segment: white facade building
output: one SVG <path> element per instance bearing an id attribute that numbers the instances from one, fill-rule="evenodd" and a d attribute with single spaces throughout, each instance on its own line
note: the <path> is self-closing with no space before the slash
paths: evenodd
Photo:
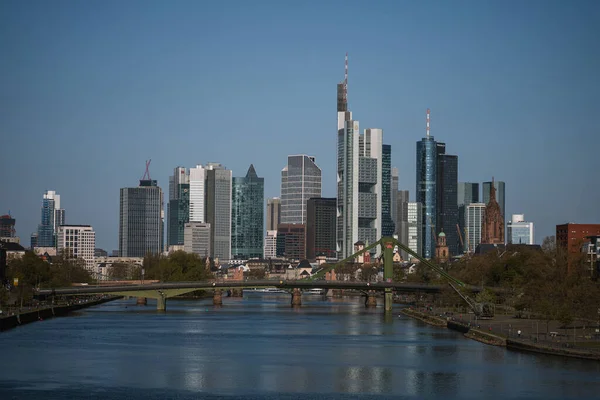
<path id="1" fill-rule="evenodd" d="M 472 203 L 467 206 L 465 214 L 465 235 L 468 252 L 473 253 L 481 241 L 482 229 L 482 225 L 485 214 L 486 203 Z"/>
<path id="2" fill-rule="evenodd" d="M 189 200 L 189 222 L 206 222 L 205 215 L 205 192 L 206 170 L 202 165 L 198 165 L 194 168 L 190 168 L 189 173 L 189 183 L 190 187 Z"/>
<path id="3" fill-rule="evenodd" d="M 407 236 L 408 242 L 408 246 L 412 251 L 416 253 L 420 256 L 422 255 L 422 207 L 421 203 L 415 202 L 407 202 L 407 214 L 408 212 L 407 223 L 408 227 L 407 228 L 408 232 Z M 413 256 L 408 255 L 409 260 Z"/>
<path id="4" fill-rule="evenodd" d="M 95 249 L 95 233 L 91 226 L 87 225 L 63 225 L 58 227 L 57 242 L 58 254 L 65 254 L 65 256 L 75 258 L 80 258 L 84 260 L 86 269 L 91 272 L 95 272 L 95 257 L 94 253 Z"/>
<path id="5" fill-rule="evenodd" d="M 280 219 L 282 224 L 306 224 L 307 214 L 307 201 L 311 198 L 321 197 L 321 169 L 315 164 L 315 157 L 304 155 L 288 155 L 288 163 L 281 172 L 281 217 Z"/>
<path id="6" fill-rule="evenodd" d="M 264 259 L 276 258 L 277 231 L 278 230 L 268 230 L 264 240 Z"/>
<path id="7" fill-rule="evenodd" d="M 211 255 L 211 228 L 209 223 L 190 222 L 185 224 L 184 229 L 184 251 L 190 253 L 195 253 L 202 257 L 206 257 Z"/>
<path id="8" fill-rule="evenodd" d="M 525 222 L 524 214 L 513 214 L 511 220 L 507 225 L 507 244 L 521 244 L 534 245 L 534 226 L 533 222 Z"/>

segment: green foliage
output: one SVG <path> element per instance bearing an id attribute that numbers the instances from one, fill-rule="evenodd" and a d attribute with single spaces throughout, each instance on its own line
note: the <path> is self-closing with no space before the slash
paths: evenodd
<path id="1" fill-rule="evenodd" d="M 176 281 L 199 281 L 212 279 L 214 276 L 206 266 L 205 260 L 196 254 L 188 253 L 181 251 L 175 251 L 168 256 L 148 255 L 144 258 L 143 264 L 146 279 L 155 279 L 163 282 Z"/>
<path id="2" fill-rule="evenodd" d="M 251 270 L 245 272 L 244 274 L 248 279 L 253 280 L 258 280 L 265 279 L 266 275 L 266 271 L 264 269 L 260 268 L 258 269 L 249 269 Z"/>
<path id="3" fill-rule="evenodd" d="M 115 280 L 125 280 L 131 278 L 133 267 L 126 263 L 113 263 L 109 271 L 109 275 L 110 279 Z"/>

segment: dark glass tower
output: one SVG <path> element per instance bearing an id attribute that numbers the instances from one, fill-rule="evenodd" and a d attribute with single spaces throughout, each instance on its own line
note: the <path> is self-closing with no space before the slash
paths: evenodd
<path id="1" fill-rule="evenodd" d="M 457 196 L 458 174 L 458 157 L 455 155 L 449 155 L 445 154 L 445 144 L 437 142 L 437 157 L 436 200 L 436 236 L 443 231 L 446 236 L 446 241 L 450 255 L 456 255 L 459 251 L 458 246 L 459 244 L 457 226 L 459 217 L 458 215 Z"/>
<path id="2" fill-rule="evenodd" d="M 231 229 L 231 238 L 232 258 L 239 259 L 262 258 L 263 254 L 263 241 L 264 229 L 263 220 L 264 214 L 263 210 L 264 198 L 264 178 L 258 177 L 253 165 L 250 166 L 245 177 L 234 177 L 232 183 L 232 206 Z"/>
<path id="3" fill-rule="evenodd" d="M 336 198 L 310 198 L 307 203 L 306 247 L 306 259 L 313 261 L 320 253 L 328 257 L 336 257 Z"/>
<path id="4" fill-rule="evenodd" d="M 392 195 L 391 191 L 392 183 L 391 154 L 391 145 L 382 144 L 382 189 L 381 210 L 382 226 L 381 224 L 382 234 L 383 237 L 390 237 L 394 234 L 395 228 L 395 224 L 392 218 L 391 204 L 392 202 Z"/>
<path id="5" fill-rule="evenodd" d="M 416 151 L 416 202 L 422 203 L 422 256 L 426 258 L 432 258 L 435 253 L 435 240 L 433 230 L 436 225 L 436 204 L 437 194 L 436 190 L 437 168 L 437 144 L 432 136 L 428 135 L 417 143 Z"/>
<path id="6" fill-rule="evenodd" d="M 168 209 L 169 214 L 168 217 L 168 234 L 167 243 L 169 246 L 176 245 L 184 245 L 184 228 L 186 223 L 189 222 L 189 183 L 177 184 L 176 191 L 176 199 L 169 200 Z"/>
<path id="7" fill-rule="evenodd" d="M 466 250 L 467 233 L 465 230 L 465 222 L 467 206 L 473 203 L 479 203 L 479 183 L 460 182 L 458 185 L 457 197 L 458 215 L 458 222 L 464 245 L 459 244 L 459 253 L 464 253 Z"/>

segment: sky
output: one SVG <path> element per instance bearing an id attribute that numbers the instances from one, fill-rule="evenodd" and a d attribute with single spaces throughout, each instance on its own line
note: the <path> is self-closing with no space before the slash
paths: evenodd
<path id="1" fill-rule="evenodd" d="M 480 182 L 496 179 L 506 181 L 506 214 L 520 213 L 535 224 L 537 242 L 554 233 L 556 223 L 600 223 L 598 170 L 600 89 L 600 2 L 594 1 L 359 1 L 135 1 L 0 1 L 0 214 L 11 212 L 22 243 L 27 245 L 40 220 L 43 191 L 57 190 L 69 224 L 90 224 L 95 228 L 97 248 L 118 249 L 119 188 L 136 186 L 145 169 L 145 160 L 151 159 L 150 173 L 168 195 L 168 177 L 176 166 L 192 166 L 220 161 L 237 176 L 244 176 L 251 162 L 265 181 L 265 198 L 280 195 L 280 173 L 290 154 L 312 154 L 323 173 L 323 197 L 335 197 L 336 125 L 336 84 L 344 78 L 344 53 L 349 52 L 348 105 L 362 128 L 383 128 L 384 143 L 392 145 L 392 164 L 400 170 L 399 186 L 415 198 L 415 145 L 425 134 L 425 109 L 431 108 L 431 134 L 459 158 L 459 181 Z"/>

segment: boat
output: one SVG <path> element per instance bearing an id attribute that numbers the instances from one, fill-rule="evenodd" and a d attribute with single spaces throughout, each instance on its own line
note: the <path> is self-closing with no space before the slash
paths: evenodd
<path id="1" fill-rule="evenodd" d="M 318 288 L 310 288 L 312 289 L 307 289 L 303 291 L 303 294 L 312 295 L 324 295 L 326 294 L 328 289 Z"/>
<path id="2" fill-rule="evenodd" d="M 281 289 L 275 288 L 245 288 L 243 289 L 244 293 L 259 293 L 272 294 L 283 293 L 287 293 L 287 292 Z"/>

